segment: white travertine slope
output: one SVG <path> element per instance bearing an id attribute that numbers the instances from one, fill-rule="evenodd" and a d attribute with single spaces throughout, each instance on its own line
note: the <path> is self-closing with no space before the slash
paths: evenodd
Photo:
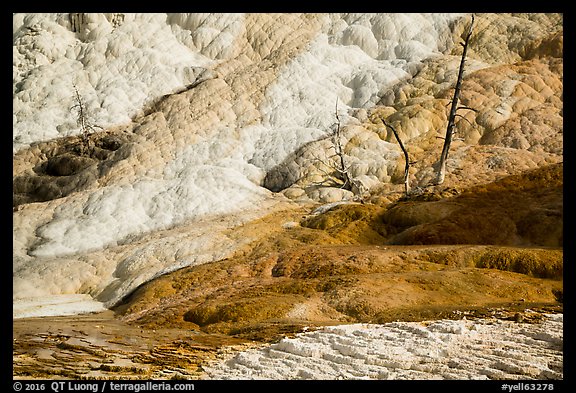
<path id="1" fill-rule="evenodd" d="M 326 154 L 325 137 L 335 122 L 336 99 L 354 175 L 370 186 L 389 182 L 401 156 L 398 146 L 379 134 L 367 116 L 393 89 L 399 94 L 386 103 L 401 113 L 400 103 L 418 72 L 427 71 L 453 49 L 468 20 L 463 14 L 15 14 L 13 18 L 13 175 L 31 190 L 45 186 L 58 196 L 42 202 L 21 204 L 13 215 L 14 303 L 33 297 L 87 294 L 111 307 L 140 284 L 162 273 L 196 263 L 205 263 L 226 257 L 244 243 L 227 235 L 229 228 L 287 205 L 288 199 L 272 192 L 295 185 L 293 194 L 306 192 L 308 197 L 328 202 L 350 196 L 335 188 L 306 188 L 318 173 L 316 156 Z M 57 150 L 58 138 L 80 133 L 73 110 L 75 85 L 86 102 L 92 123 L 128 138 L 120 148 L 74 175 L 55 179 L 39 176 L 36 171 Z M 523 25 L 523 37 L 504 36 L 493 44 L 483 35 L 473 61 L 475 71 L 501 62 L 489 57 L 498 52 L 517 58 L 529 53 L 526 42 L 544 41 L 556 29 L 557 16 L 478 16 L 478 20 L 493 30 L 501 17 L 514 19 L 505 26 Z M 557 112 L 559 91 L 556 85 L 550 94 L 535 94 L 534 103 L 544 97 Z M 429 130 L 428 119 L 422 119 L 406 134 L 418 138 L 418 124 Z M 444 84 L 449 88 L 447 66 L 436 68 L 434 78 L 445 72 Z M 529 102 L 535 123 L 540 112 Z M 506 144 L 497 129 L 491 137 Z M 515 128 L 524 133 L 524 123 Z M 434 114 L 437 124 L 443 118 Z"/>
<path id="2" fill-rule="evenodd" d="M 496 320 L 442 320 L 426 322 L 394 322 L 381 325 L 359 324 L 328 327 L 312 332 L 302 333 L 293 338 L 285 338 L 277 343 L 260 348 L 243 351 L 223 360 L 217 361 L 205 367 L 206 379 L 268 379 L 283 380 L 306 379 L 334 380 L 343 379 L 387 379 L 402 380 L 447 379 L 550 380 L 563 378 L 563 314 L 549 314 L 543 322 L 535 324 Z"/>
<path id="3" fill-rule="evenodd" d="M 68 14 L 15 14 L 13 19 L 13 134 L 15 151 L 32 143 L 78 133 L 77 121 L 69 109 L 73 104 L 73 85 L 78 86 L 93 116 L 93 122 L 103 127 L 115 124 L 128 122 L 149 100 L 161 95 L 170 93 L 195 80 L 194 67 L 205 67 L 213 64 L 213 60 L 196 51 L 189 50 L 180 43 L 165 22 L 166 16 L 159 14 L 118 15 L 114 14 L 84 14 L 76 32 L 72 31 L 71 20 Z"/>

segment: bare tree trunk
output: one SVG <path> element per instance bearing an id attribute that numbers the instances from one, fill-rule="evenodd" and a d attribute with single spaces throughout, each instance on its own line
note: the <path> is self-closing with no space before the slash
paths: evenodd
<path id="1" fill-rule="evenodd" d="M 458 102 L 461 86 L 468 43 L 471 36 L 474 22 L 474 15 L 472 15 L 472 20 L 463 45 L 463 51 L 461 59 L 459 71 L 452 102 L 444 144 L 439 164 L 436 181 L 438 185 L 443 183 L 445 176 L 446 168 L 446 164 L 454 130 L 456 114 L 458 107 Z"/>
<path id="2" fill-rule="evenodd" d="M 398 133 L 397 132 L 392 126 L 388 124 L 382 119 L 383 124 L 391 129 L 392 129 L 396 139 L 398 142 L 404 154 L 405 160 L 405 168 L 404 179 L 405 191 L 405 195 L 408 196 L 410 192 L 409 173 L 410 166 L 410 162 L 408 153 L 401 140 Z"/>

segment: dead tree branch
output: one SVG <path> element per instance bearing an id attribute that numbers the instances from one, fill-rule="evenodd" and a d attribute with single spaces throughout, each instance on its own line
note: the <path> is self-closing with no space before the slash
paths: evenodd
<path id="1" fill-rule="evenodd" d="M 472 125 L 472 122 L 471 122 L 463 116 L 459 114 L 456 114 L 456 116 L 461 118 L 467 122 L 468 124 Z"/>

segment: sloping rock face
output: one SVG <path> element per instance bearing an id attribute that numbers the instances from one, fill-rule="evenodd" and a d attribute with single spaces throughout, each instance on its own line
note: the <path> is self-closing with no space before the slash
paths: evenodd
<path id="1" fill-rule="evenodd" d="M 398 130 L 414 162 L 410 171 L 414 187 L 427 188 L 434 176 L 461 52 L 459 41 L 471 18 L 463 14 L 143 14 L 15 14 L 13 18 L 13 261 L 15 316 L 60 314 L 116 305 L 142 284 L 181 268 L 231 258 L 262 239 L 262 233 L 241 230 L 242 226 L 271 214 L 302 214 L 320 203 L 354 199 L 354 194 L 333 182 L 333 142 L 329 135 L 341 120 L 342 142 L 350 173 L 368 195 L 364 200 L 384 207 L 400 197 L 404 158 L 392 134 L 381 124 L 384 119 Z M 458 133 L 449 157 L 445 186 L 461 190 L 562 161 L 563 34 L 561 14 L 478 14 L 469 50 L 461 97 L 464 107 L 456 125 Z M 556 222 L 537 219 L 548 215 L 533 206 L 514 223 L 525 230 L 519 236 L 532 245 L 561 247 L 557 237 L 543 238 L 544 230 L 531 228 Z M 86 105 L 83 120 L 94 126 L 87 137 L 75 110 L 75 87 Z M 190 310 L 187 319 L 198 325 L 209 322 L 212 314 Z M 406 244 L 429 235 L 398 233 L 394 240 Z M 546 209 L 559 210 L 557 198 Z"/>
<path id="2" fill-rule="evenodd" d="M 256 232 L 263 236 L 226 260 L 180 270 L 142 286 L 117 310 L 125 320 L 154 328 L 163 326 L 184 327 L 206 331 L 249 336 L 290 324 L 342 322 L 386 322 L 401 319 L 411 320 L 432 319 L 472 308 L 544 303 L 554 304 L 562 299 L 563 285 L 562 217 L 561 166 L 553 166 L 506 178 L 498 182 L 469 189 L 459 195 L 423 201 L 400 201 L 391 206 L 358 203 L 336 205 L 329 210 L 307 215 L 297 223 L 303 212 L 294 212 L 290 215 L 276 213 L 246 225 L 240 231 L 247 237 Z"/>

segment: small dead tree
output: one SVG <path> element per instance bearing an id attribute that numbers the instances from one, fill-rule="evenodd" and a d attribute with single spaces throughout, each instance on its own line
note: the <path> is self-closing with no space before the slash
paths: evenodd
<path id="1" fill-rule="evenodd" d="M 341 140 L 342 136 L 341 131 L 341 126 L 340 119 L 338 113 L 338 97 L 336 100 L 335 112 L 335 116 L 337 121 L 336 128 L 334 132 L 331 137 L 335 154 L 331 157 L 336 157 L 336 165 L 332 167 L 335 169 L 337 174 L 337 178 L 343 182 L 342 189 L 352 190 L 352 186 L 353 184 L 352 179 L 349 173 L 350 166 L 346 164 L 346 158 L 344 153 L 344 149 Z"/>
<path id="2" fill-rule="evenodd" d="M 341 184 L 340 188 L 353 192 L 357 198 L 364 199 L 367 195 L 367 191 L 368 191 L 361 181 L 352 177 L 349 172 L 351 165 L 347 163 L 347 160 L 342 141 L 343 138 L 340 119 L 338 112 L 338 99 L 336 100 L 335 111 L 336 123 L 334 131 L 330 136 L 330 139 L 332 143 L 329 149 L 334 149 L 334 154 L 328 156 L 329 162 L 326 161 L 317 157 L 314 157 L 316 161 L 320 162 L 324 166 L 330 168 L 330 172 L 326 171 L 321 168 L 317 168 L 329 177 L 336 178 Z"/>
<path id="3" fill-rule="evenodd" d="M 344 148 L 342 144 L 342 137 L 340 119 L 338 113 L 338 100 L 336 100 L 335 116 L 337 121 L 335 129 L 330 135 L 330 139 L 332 143 L 329 149 L 333 149 L 335 153 L 325 157 L 330 161 L 327 161 L 316 156 L 314 156 L 315 161 L 319 162 L 323 166 L 329 168 L 329 171 L 319 168 L 326 176 L 334 178 L 342 182 L 341 189 L 351 190 L 352 184 L 352 180 L 348 172 L 350 167 L 346 162 L 346 158 L 344 152 Z"/>
<path id="4" fill-rule="evenodd" d="M 90 134 L 96 131 L 94 127 L 103 128 L 96 125 L 92 125 L 89 119 L 89 114 L 87 110 L 86 105 L 77 88 L 75 85 L 73 85 L 75 92 L 74 98 L 77 103 L 71 107 L 70 110 L 77 110 L 77 124 L 80 126 L 81 134 L 80 155 L 90 154 L 91 146 Z M 93 145 L 92 148 L 93 151 Z"/>
<path id="5" fill-rule="evenodd" d="M 384 119 L 381 119 L 382 123 L 393 131 L 395 137 L 400 146 L 404 154 L 405 160 L 404 184 L 405 188 L 405 196 L 408 197 L 410 193 L 409 170 L 412 163 L 409 158 L 408 152 L 401 140 L 399 135 L 395 128 L 390 125 L 386 123 Z"/>
<path id="6" fill-rule="evenodd" d="M 474 15 L 472 15 L 472 19 L 464 42 L 462 43 L 463 49 L 457 80 L 455 87 L 454 95 L 452 100 L 450 113 L 443 147 L 439 163 L 436 180 L 436 184 L 439 185 L 444 182 L 446 169 L 446 162 L 450 148 L 454 131 L 456 117 L 458 109 L 472 109 L 467 107 L 459 107 L 458 103 L 461 87 L 466 56 L 469 40 L 472 34 L 474 19 Z"/>

